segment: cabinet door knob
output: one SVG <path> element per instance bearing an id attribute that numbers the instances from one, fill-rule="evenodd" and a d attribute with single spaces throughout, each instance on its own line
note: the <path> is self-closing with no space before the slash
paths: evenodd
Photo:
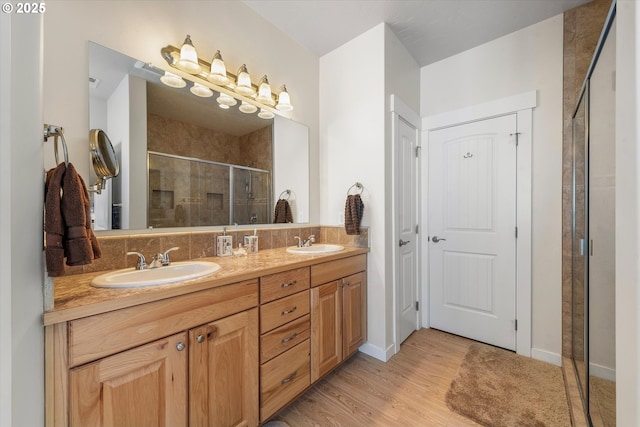
<path id="1" fill-rule="evenodd" d="M 202 343 L 203 342 L 205 338 L 204 335 L 201 334 L 196 337 L 196 341 L 199 343 Z"/>
<path id="2" fill-rule="evenodd" d="M 281 312 L 281 315 L 285 315 L 290 314 L 296 311 L 297 310 L 297 306 L 295 306 L 289 310 L 285 310 Z"/>
<path id="3" fill-rule="evenodd" d="M 176 346 L 176 347 L 178 351 L 182 351 L 186 348 L 185 347 L 184 343 L 180 342 L 178 342 Z"/>
<path id="4" fill-rule="evenodd" d="M 297 370 L 290 375 L 290 376 L 286 378 L 281 381 L 281 384 L 286 384 L 292 381 L 296 376 L 297 374 Z"/>
<path id="5" fill-rule="evenodd" d="M 284 288 L 295 285 L 297 282 L 296 280 L 292 280 L 292 281 L 287 283 L 283 283 L 282 282 L 281 287 Z"/>

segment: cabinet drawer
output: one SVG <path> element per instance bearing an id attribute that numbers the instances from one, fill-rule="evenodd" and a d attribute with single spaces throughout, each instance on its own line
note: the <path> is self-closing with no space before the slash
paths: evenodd
<path id="1" fill-rule="evenodd" d="M 261 333 L 267 332 L 297 318 L 309 313 L 309 292 L 308 290 L 272 302 L 261 306 L 260 311 L 260 319 L 261 323 L 260 328 Z"/>
<path id="2" fill-rule="evenodd" d="M 261 421 L 264 421 L 302 392 L 310 385 L 310 345 L 309 340 L 307 340 L 266 363 L 262 365 L 260 370 L 261 384 L 260 403 L 261 401 Z"/>
<path id="3" fill-rule="evenodd" d="M 241 283 L 219 287 L 92 316 L 69 322 L 69 366 L 73 367 L 124 350 L 200 325 L 204 322 L 220 319 L 256 306 L 258 302 L 258 280 L 250 280 Z"/>
<path id="4" fill-rule="evenodd" d="M 297 269 L 260 277 L 260 302 L 263 304 L 301 291 L 309 288 L 310 282 L 310 272 L 309 267 L 306 267 Z"/>
<path id="5" fill-rule="evenodd" d="M 269 360 L 300 343 L 310 337 L 310 316 L 308 314 L 300 318 L 286 324 L 264 335 L 260 338 L 261 358 L 261 364 Z"/>
<path id="6" fill-rule="evenodd" d="M 336 260 L 311 266 L 311 287 L 316 286 L 336 280 L 366 270 L 366 254 L 363 254 L 355 256 Z"/>

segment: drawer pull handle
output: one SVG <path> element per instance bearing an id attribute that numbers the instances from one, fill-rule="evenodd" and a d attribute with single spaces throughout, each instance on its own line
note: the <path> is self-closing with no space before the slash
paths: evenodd
<path id="1" fill-rule="evenodd" d="M 281 341 L 282 344 L 288 343 L 290 341 L 296 338 L 297 337 L 297 333 L 294 332 L 291 336 L 284 338 Z"/>
<path id="2" fill-rule="evenodd" d="M 297 310 L 297 306 L 295 306 L 289 310 L 285 310 L 281 312 L 281 315 L 285 315 L 290 314 L 296 311 Z"/>
<path id="3" fill-rule="evenodd" d="M 281 287 L 284 288 L 295 285 L 297 282 L 296 280 L 292 280 L 292 281 L 287 283 L 283 283 L 282 282 Z"/>
<path id="4" fill-rule="evenodd" d="M 296 371 L 293 373 L 288 377 L 282 380 L 281 383 L 283 385 L 288 383 L 292 381 L 297 375 L 297 371 Z"/>

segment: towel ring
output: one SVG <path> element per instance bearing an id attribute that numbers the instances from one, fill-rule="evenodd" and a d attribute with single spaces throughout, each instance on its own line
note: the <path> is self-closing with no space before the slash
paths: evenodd
<path id="1" fill-rule="evenodd" d="M 52 125 L 44 124 L 44 141 L 46 142 L 49 137 L 54 137 L 54 153 L 56 164 L 59 164 L 58 145 L 58 137 L 60 137 L 62 142 L 63 153 L 65 165 L 69 164 L 67 147 L 63 132 L 63 128 L 58 126 Z"/>
<path id="2" fill-rule="evenodd" d="M 286 194 L 286 199 L 284 200 L 289 200 L 291 194 L 291 190 L 290 189 L 286 189 L 288 190 L 285 190 L 280 194 L 279 199 L 283 199 L 283 194 Z"/>
<path id="3" fill-rule="evenodd" d="M 360 191 L 359 192 L 354 194 L 362 195 L 360 194 L 362 194 L 364 190 L 364 186 L 359 182 L 357 182 L 350 187 L 349 188 L 347 192 L 347 196 L 350 195 L 351 190 L 355 187 L 357 188 L 355 189 Z"/>

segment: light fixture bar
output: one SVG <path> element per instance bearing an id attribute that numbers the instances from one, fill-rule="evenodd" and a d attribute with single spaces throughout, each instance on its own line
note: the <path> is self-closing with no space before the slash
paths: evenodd
<path id="1" fill-rule="evenodd" d="M 272 103 L 262 102 L 250 96 L 244 96 L 234 91 L 237 76 L 227 70 L 227 75 L 229 78 L 229 84 L 222 86 L 217 85 L 208 79 L 212 64 L 198 57 L 198 63 L 201 69 L 200 73 L 192 74 L 184 73 L 190 77 L 195 77 L 202 81 L 201 85 L 209 86 L 218 91 L 221 89 L 235 94 L 232 96 L 239 96 L 245 102 L 255 103 L 260 108 L 273 112 L 280 113 L 286 111 L 273 108 L 277 100 L 276 96 L 272 91 Z M 168 45 L 160 50 L 163 58 L 172 68 L 181 71 L 177 64 L 180 59 L 180 48 L 170 45 Z M 252 82 L 252 86 L 255 90 L 255 94 L 259 93 L 259 87 Z"/>

